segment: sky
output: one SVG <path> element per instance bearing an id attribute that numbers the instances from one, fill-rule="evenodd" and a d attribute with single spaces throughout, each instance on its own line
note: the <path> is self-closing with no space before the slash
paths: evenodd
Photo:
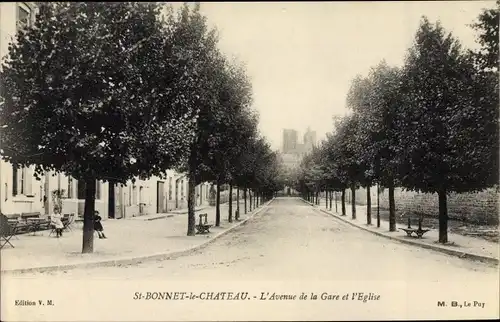
<path id="1" fill-rule="evenodd" d="M 298 130 L 301 138 L 308 126 L 317 131 L 318 140 L 333 129 L 332 116 L 346 114 L 345 101 L 351 80 L 358 74 L 366 75 L 371 67 L 384 59 L 391 65 L 402 66 L 406 51 L 411 45 L 421 18 L 424 14 L 433 22 L 440 20 L 444 28 L 454 34 L 467 49 L 476 46 L 475 33 L 468 25 L 476 19 L 482 8 L 494 7 L 494 1 L 418 1 L 414 2 L 285 2 L 201 3 L 201 10 L 210 24 L 218 29 L 220 38 L 219 46 L 229 57 L 234 56 L 246 64 L 247 72 L 251 79 L 253 87 L 254 107 L 260 114 L 260 130 L 276 150 L 282 146 L 282 132 L 285 127 Z"/>

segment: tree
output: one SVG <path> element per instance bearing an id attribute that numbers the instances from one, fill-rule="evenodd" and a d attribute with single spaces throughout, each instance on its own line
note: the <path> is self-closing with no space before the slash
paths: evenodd
<path id="1" fill-rule="evenodd" d="M 337 124 L 337 128 L 333 139 L 336 141 L 335 150 L 333 154 L 334 159 L 334 163 L 337 167 L 338 179 L 351 189 L 352 199 L 352 218 L 356 219 L 355 196 L 355 192 L 359 185 L 369 185 L 371 181 L 371 173 L 367 170 L 369 167 L 366 163 L 361 154 L 362 149 L 361 144 L 360 133 L 361 129 L 360 118 L 356 112 L 346 116 Z M 343 199 L 346 197 L 343 191 Z"/>
<path id="2" fill-rule="evenodd" d="M 96 3 L 42 3 L 38 18 L 33 27 L 18 33 L 16 42 L 9 45 L 9 57 L 2 66 L 2 82 L 1 94 L 6 102 L 0 109 L 2 158 L 18 166 L 35 165 L 36 176 L 51 170 L 62 172 L 86 182 L 83 239 L 82 253 L 93 252 L 93 217 L 95 206 L 95 180 L 110 180 L 123 183 L 138 176 L 161 175 L 163 170 L 176 164 L 184 158 L 187 145 L 191 140 L 193 110 L 183 100 L 178 88 L 189 82 L 177 68 L 178 59 L 172 56 L 172 40 L 169 28 L 159 20 L 160 6 L 154 3 L 138 3 L 125 2 L 112 4 Z"/>
<path id="3" fill-rule="evenodd" d="M 211 149 L 209 155 L 211 167 L 217 175 L 217 180 L 221 183 L 225 183 L 229 184 L 230 190 L 230 196 L 228 214 L 228 221 L 232 223 L 232 186 L 236 183 L 235 178 L 240 170 L 239 160 L 241 155 L 245 153 L 245 142 L 252 139 L 257 131 L 257 118 L 255 113 L 250 107 L 252 100 L 252 89 L 250 81 L 247 76 L 244 66 L 234 60 L 231 64 L 227 62 L 225 72 L 218 87 L 219 91 L 219 102 L 220 106 L 218 111 L 220 115 L 216 124 L 215 147 Z"/>
<path id="4" fill-rule="evenodd" d="M 396 231 L 396 225 L 394 191 L 396 184 L 398 169 L 397 159 L 398 133 L 395 128 L 395 120 L 403 101 L 400 85 L 401 81 L 401 71 L 397 68 L 390 67 L 383 61 L 371 69 L 367 78 L 357 77 L 353 83 L 348 99 L 349 105 L 358 115 L 362 125 L 358 131 L 358 152 L 365 170 L 365 183 L 367 187 L 375 181 L 384 186 L 388 187 L 389 193 L 389 231 Z M 367 188 L 367 198 L 371 194 Z M 368 223 L 372 222 L 368 214 Z"/>
<path id="5" fill-rule="evenodd" d="M 400 167 L 399 171 L 402 185 L 408 189 L 425 192 L 437 193 L 439 200 L 439 243 L 448 242 L 447 231 L 447 194 L 451 192 L 464 192 L 477 191 L 498 183 L 498 95 L 494 94 L 495 84 L 484 82 L 475 69 L 471 55 L 464 53 L 458 41 L 444 31 L 439 22 L 433 25 L 424 17 L 415 37 L 415 43 L 410 49 L 405 63 L 402 89 L 405 98 L 396 123 L 401 139 L 398 147 Z"/>
<path id="6" fill-rule="evenodd" d="M 493 70 L 498 71 L 499 59 L 499 25 L 500 1 L 496 0 L 496 8 L 483 10 L 479 16 L 477 21 L 470 26 L 478 32 L 478 41 L 480 45 L 480 49 L 475 53 L 476 62 L 481 69 Z"/>
<path id="7" fill-rule="evenodd" d="M 180 164 L 176 169 L 182 172 L 187 172 L 188 180 L 188 221 L 187 236 L 195 236 L 195 186 L 204 181 L 215 181 L 216 175 L 207 160 L 210 150 L 214 148 L 214 138 L 217 128 L 214 124 L 219 116 L 218 111 L 218 81 L 223 77 L 225 60 L 217 48 L 218 38 L 216 30 L 208 27 L 206 19 L 200 12 L 199 3 L 192 8 L 186 3 L 179 10 L 177 16 L 169 15 L 172 27 L 174 43 L 178 44 L 176 53 L 180 60 L 183 73 L 190 81 L 184 86 L 183 95 L 187 104 L 196 110 L 196 119 L 193 132 L 194 137 L 187 148 L 188 156 L 184 163 Z M 217 205 L 220 199 L 220 188 L 218 184 L 216 193 Z"/>

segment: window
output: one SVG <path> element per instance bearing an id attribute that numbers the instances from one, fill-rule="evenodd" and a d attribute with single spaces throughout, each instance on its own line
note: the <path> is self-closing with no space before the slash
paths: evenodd
<path id="1" fill-rule="evenodd" d="M 13 196 L 20 195 L 32 196 L 31 187 L 32 182 L 32 178 L 33 178 L 31 169 L 28 167 L 24 167 L 20 168 L 16 166 L 13 166 Z"/>
<path id="2" fill-rule="evenodd" d="M 85 182 L 82 180 L 78 180 L 77 183 L 77 193 L 78 199 L 85 199 Z"/>
<path id="3" fill-rule="evenodd" d="M 82 180 L 77 180 L 77 195 L 78 199 L 85 199 L 85 192 L 86 186 L 84 181 Z M 95 198 L 97 200 L 101 198 L 101 183 L 98 181 L 96 181 L 96 185 Z"/>
<path id="4" fill-rule="evenodd" d="M 169 178 L 169 183 L 168 192 L 169 200 L 172 200 L 172 177 Z"/>
<path id="5" fill-rule="evenodd" d="M 132 201 L 134 205 L 137 205 L 137 188 L 134 184 L 132 188 L 133 195 L 132 193 L 132 199 L 133 197 Z"/>
<path id="6" fill-rule="evenodd" d="M 101 198 L 101 182 L 97 181 L 96 182 L 96 187 L 95 198 L 96 200 L 100 200 Z"/>
<path id="7" fill-rule="evenodd" d="M 31 24 L 31 20 L 32 16 L 30 7 L 23 3 L 19 3 L 17 7 L 17 30 L 19 30 L 30 26 Z"/>
<path id="8" fill-rule="evenodd" d="M 67 192 L 67 196 L 69 199 L 74 198 L 73 187 L 73 179 L 72 177 L 68 177 L 68 183 Z"/>

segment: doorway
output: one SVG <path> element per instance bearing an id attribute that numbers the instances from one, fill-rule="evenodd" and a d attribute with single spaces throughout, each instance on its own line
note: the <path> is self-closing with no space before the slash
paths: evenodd
<path id="1" fill-rule="evenodd" d="M 165 213 L 165 200 L 164 195 L 165 197 L 164 188 L 164 182 L 160 181 L 158 181 L 157 184 L 157 213 Z"/>

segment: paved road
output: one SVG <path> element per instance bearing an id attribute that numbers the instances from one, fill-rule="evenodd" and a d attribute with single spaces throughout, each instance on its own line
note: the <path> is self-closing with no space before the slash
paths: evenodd
<path id="1" fill-rule="evenodd" d="M 75 269 L 64 272 L 36 273 L 28 274 L 29 277 L 103 279 L 140 279 L 205 280 L 267 280 L 356 281 L 363 280 L 372 282 L 395 281 L 449 282 L 472 281 L 498 286 L 498 269 L 490 266 L 391 241 L 360 230 L 343 223 L 309 206 L 298 199 L 278 198 L 259 214 L 246 224 L 204 248 L 189 255 L 172 260 L 145 262 L 139 265 L 88 269 Z"/>

